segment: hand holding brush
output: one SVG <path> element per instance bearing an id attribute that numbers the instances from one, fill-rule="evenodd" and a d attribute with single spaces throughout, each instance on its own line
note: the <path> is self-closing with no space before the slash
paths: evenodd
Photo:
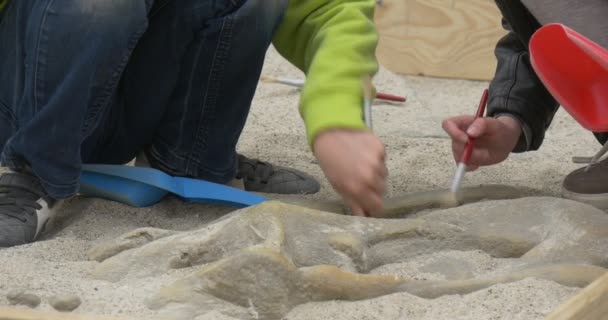
<path id="1" fill-rule="evenodd" d="M 467 165 L 471 156 L 475 143 L 475 138 L 469 137 L 468 141 L 465 145 L 464 151 L 460 158 L 451 188 L 452 193 L 458 191 L 465 173 Z M 483 93 L 481 100 L 476 113 L 475 118 L 476 119 L 483 117 L 488 98 L 488 90 L 486 89 Z"/>
<path id="2" fill-rule="evenodd" d="M 325 175 L 333 187 L 342 197 L 344 201 L 351 210 L 353 215 L 362 216 L 372 216 L 383 209 L 384 201 L 385 185 L 388 172 L 385 164 L 386 156 L 384 145 L 372 131 L 371 101 L 372 92 L 371 81 L 370 77 L 364 77 L 361 88 L 363 93 L 362 117 L 369 130 L 338 128 L 325 130 L 315 138 L 313 150 Z"/>
<path id="3" fill-rule="evenodd" d="M 442 124 L 443 128 L 448 134 L 452 140 L 452 149 L 455 160 L 459 163 L 459 167 L 452 185 L 452 191 L 458 190 L 465 171 L 474 171 L 480 166 L 486 166 L 496 164 L 505 160 L 514 149 L 522 135 L 522 130 L 521 125 L 516 115 L 502 114 L 497 117 L 483 117 L 484 110 L 487 100 L 488 94 L 487 90 L 485 90 L 476 114 L 456 116 L 445 120 Z"/>

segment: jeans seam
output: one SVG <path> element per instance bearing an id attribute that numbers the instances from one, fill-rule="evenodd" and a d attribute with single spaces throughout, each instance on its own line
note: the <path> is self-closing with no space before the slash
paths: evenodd
<path id="1" fill-rule="evenodd" d="M 110 78 L 106 83 L 99 95 L 91 107 L 86 113 L 83 123 L 82 133 L 83 133 L 85 137 L 89 135 L 90 131 L 94 129 L 91 124 L 97 122 L 102 111 L 109 105 L 112 94 L 118 86 L 122 72 L 126 66 L 130 58 L 132 52 L 146 29 L 147 28 L 143 28 L 134 34 L 129 41 L 127 48 L 127 52 L 123 55 L 122 59 L 113 72 Z"/>
<path id="2" fill-rule="evenodd" d="M 193 171 L 197 171 L 200 164 L 200 155 L 206 143 L 206 138 L 208 131 L 208 127 L 204 123 L 213 121 L 213 111 L 217 106 L 215 105 L 218 88 L 220 87 L 220 74 L 224 67 L 226 53 L 230 50 L 230 45 L 232 38 L 233 21 L 231 15 L 227 15 L 222 21 L 222 26 L 220 30 L 219 39 L 213 59 L 209 75 L 207 88 L 201 109 L 201 113 L 199 121 L 199 127 L 196 134 L 192 152 L 189 156 L 188 163 L 186 169 L 189 173 L 193 173 Z M 197 166 L 196 170 L 191 166 Z"/>
<path id="3" fill-rule="evenodd" d="M 39 112 L 39 101 L 43 99 L 43 95 L 40 88 L 44 89 L 44 85 L 42 85 L 41 73 L 45 71 L 40 71 L 42 62 L 41 61 L 41 52 L 43 37 L 43 35 L 48 37 L 48 34 L 45 23 L 46 25 L 49 10 L 50 6 L 54 3 L 54 0 L 50 0 L 45 7 L 43 16 L 40 23 L 40 27 L 38 31 L 36 46 L 34 50 L 36 54 L 34 62 L 35 62 L 34 73 L 33 77 L 34 81 L 33 86 L 33 90 L 34 100 L 33 98 L 34 110 L 35 112 Z M 44 64 L 46 64 L 46 56 L 47 52 L 45 52 L 45 57 Z"/>
<path id="4" fill-rule="evenodd" d="M 191 96 L 194 79 L 196 73 L 195 70 L 197 70 L 199 64 L 201 52 L 204 45 L 202 41 L 198 44 L 195 58 L 195 62 L 192 68 L 192 72 L 189 79 L 188 84 L 188 89 L 185 95 L 184 104 L 185 110 L 182 116 L 181 120 L 183 121 L 184 115 L 188 114 L 188 107 Z M 181 157 L 177 157 L 177 158 L 186 162 L 186 166 L 185 171 L 189 174 L 189 168 L 188 164 L 190 157 Z M 182 132 L 180 129 L 179 133 L 180 135 L 179 140 L 182 141 L 181 136 Z M 179 147 L 177 144 L 173 150 L 177 150 Z M 204 106 L 200 113 L 204 114 Z M 173 152 L 174 154 L 177 152 Z M 170 150 L 170 148 L 167 149 Z"/>

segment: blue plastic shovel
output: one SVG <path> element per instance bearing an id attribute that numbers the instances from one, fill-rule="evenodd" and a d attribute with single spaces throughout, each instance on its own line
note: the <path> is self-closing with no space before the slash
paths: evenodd
<path id="1" fill-rule="evenodd" d="M 167 194 L 171 193 L 189 202 L 219 204 L 237 207 L 245 207 L 255 205 L 267 201 L 266 198 L 241 190 L 220 184 L 194 179 L 169 176 L 163 172 L 152 168 L 138 167 L 119 165 L 84 165 L 80 180 L 81 186 L 80 193 L 85 196 L 102 198 L 119 202 L 136 207 L 144 207 L 154 205 L 163 199 Z"/>

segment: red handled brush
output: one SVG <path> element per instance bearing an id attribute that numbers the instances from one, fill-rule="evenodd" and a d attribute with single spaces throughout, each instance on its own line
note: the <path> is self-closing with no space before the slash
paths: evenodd
<path id="1" fill-rule="evenodd" d="M 475 139 L 470 137 L 466 145 L 463 153 L 459 161 L 455 176 L 451 187 L 451 191 L 455 193 L 459 190 L 461 184 L 466 171 L 467 164 L 472 154 L 475 143 Z M 488 99 L 488 91 L 486 88 L 483 93 L 482 97 L 475 116 L 475 119 L 483 117 Z"/>

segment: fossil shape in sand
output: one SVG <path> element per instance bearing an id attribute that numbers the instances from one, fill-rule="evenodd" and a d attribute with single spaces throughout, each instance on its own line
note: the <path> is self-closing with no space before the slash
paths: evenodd
<path id="1" fill-rule="evenodd" d="M 199 230 L 178 232 L 155 229 L 138 229 L 120 238 L 92 249 L 90 257 L 101 262 L 93 272 L 94 278 L 115 281 L 131 277 L 153 277 L 177 268 L 193 268 L 192 274 L 164 288 L 146 301 L 148 307 L 159 310 L 160 319 L 193 319 L 212 310 L 241 319 L 280 319 L 296 305 L 312 301 L 368 299 L 397 292 L 405 292 L 430 299 L 449 294 L 466 294 L 492 285 L 534 277 L 554 281 L 563 285 L 583 287 L 604 273 L 608 263 L 608 215 L 592 207 L 572 201 L 547 197 L 528 197 L 519 199 L 485 201 L 432 211 L 416 218 L 394 219 L 376 219 L 347 216 L 274 201 L 237 211 Z M 511 263 L 498 273 L 483 277 L 435 281 L 416 280 L 385 275 L 369 274 L 371 270 L 421 255 L 446 250 L 481 250 L 494 257 L 507 259 Z M 516 198 L 525 195 L 507 187 L 495 186 L 465 189 L 457 199 L 443 191 L 422 193 L 390 201 L 385 218 L 431 207 L 446 207 L 485 199 Z M 332 202 L 322 203 L 316 202 L 311 206 L 341 213 L 341 207 Z"/>

